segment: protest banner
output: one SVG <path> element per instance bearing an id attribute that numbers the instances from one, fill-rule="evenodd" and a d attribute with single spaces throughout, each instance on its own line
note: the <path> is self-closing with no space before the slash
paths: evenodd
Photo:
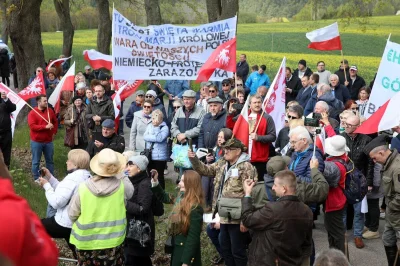
<path id="1" fill-rule="evenodd" d="M 212 53 L 219 45 L 232 39 L 236 36 L 236 23 L 237 17 L 197 26 L 175 26 L 170 24 L 142 27 L 135 25 L 114 9 L 113 11 L 112 42 L 113 69 L 114 79 L 133 80 L 151 80 L 155 79 L 170 80 L 196 80 L 198 71 L 207 60 Z M 224 70 L 216 69 L 209 80 L 221 80 L 233 76 L 233 73 Z"/>
<path id="2" fill-rule="evenodd" d="M 392 42 L 388 40 L 380 63 L 368 104 L 363 115 L 367 118 L 377 111 L 382 105 L 400 91 L 400 45 L 396 43 Z"/>

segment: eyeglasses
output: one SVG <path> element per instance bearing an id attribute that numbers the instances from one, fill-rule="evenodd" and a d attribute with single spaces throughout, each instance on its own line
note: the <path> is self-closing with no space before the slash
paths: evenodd
<path id="1" fill-rule="evenodd" d="M 143 108 L 149 109 L 153 106 L 144 105 Z"/>
<path id="2" fill-rule="evenodd" d="M 181 107 L 179 106 L 173 106 L 174 109 L 179 109 Z"/>
<path id="3" fill-rule="evenodd" d="M 356 127 L 359 125 L 354 125 L 346 123 L 343 123 L 344 127 Z"/>
<path id="4" fill-rule="evenodd" d="M 209 90 L 209 93 L 215 93 L 217 91 L 213 90 Z"/>
<path id="5" fill-rule="evenodd" d="M 242 87 L 244 85 L 242 84 L 237 84 L 237 87 Z"/>
<path id="6" fill-rule="evenodd" d="M 287 117 L 290 119 L 298 119 L 298 117 L 288 115 Z"/>
<path id="7" fill-rule="evenodd" d="M 154 97 L 150 95 L 146 95 L 145 98 L 152 98 Z"/>

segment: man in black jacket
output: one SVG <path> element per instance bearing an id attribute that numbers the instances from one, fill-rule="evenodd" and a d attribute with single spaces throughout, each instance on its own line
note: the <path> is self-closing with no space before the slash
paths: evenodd
<path id="1" fill-rule="evenodd" d="M 362 172 L 367 179 L 368 191 L 371 191 L 373 187 L 374 163 L 371 158 L 363 152 L 366 145 L 371 142 L 372 139 L 367 135 L 354 133 L 354 131 L 358 128 L 360 124 L 360 120 L 358 116 L 353 115 L 347 118 L 345 125 L 345 132 L 341 134 L 346 140 L 346 145 L 349 149 L 348 156 L 354 163 L 355 167 Z M 354 238 L 355 244 L 357 248 L 363 248 L 364 244 L 362 239 L 362 235 L 364 227 L 364 215 L 361 211 L 361 200 L 359 203 L 353 204 L 354 212 L 354 222 L 353 220 Z M 345 212 L 345 218 L 346 216 L 346 210 Z"/>
<path id="2" fill-rule="evenodd" d="M 346 77 L 348 82 L 350 80 L 349 67 L 348 60 L 345 59 L 340 62 L 340 64 L 339 68 L 335 73 L 333 73 L 337 75 L 339 79 L 339 83 L 343 85 L 345 84 L 346 79 Z"/>
<path id="3" fill-rule="evenodd" d="M 286 79 L 286 90 L 285 94 L 286 98 L 285 97 L 286 103 L 286 104 L 291 101 L 293 101 L 295 100 L 298 93 L 302 87 L 302 85 L 301 81 L 297 76 L 293 75 L 290 67 L 286 67 L 286 73 L 285 71 Z"/>
<path id="4" fill-rule="evenodd" d="M 338 100 L 342 101 L 345 106 L 347 102 L 347 101 L 351 99 L 349 91 L 347 87 L 343 85 L 339 82 L 340 80 L 338 76 L 339 75 L 333 74 L 329 77 L 330 83 L 333 93 L 333 94 Z"/>
<path id="5" fill-rule="evenodd" d="M 241 77 L 243 81 L 243 83 L 245 83 L 247 79 L 247 77 L 249 73 L 249 66 L 246 60 L 246 54 L 241 54 L 240 57 L 240 59 L 236 66 L 236 72 L 237 76 Z"/>
<path id="6" fill-rule="evenodd" d="M 366 84 L 365 80 L 361 77 L 357 75 L 358 71 L 358 70 L 357 66 L 354 65 L 350 67 L 350 78 L 347 82 L 345 81 L 344 85 L 348 88 L 351 98 L 351 99 L 355 101 L 358 100 L 358 96 L 360 88 L 364 87 Z"/>
<path id="7" fill-rule="evenodd" d="M 114 121 L 110 119 L 106 119 L 102 124 L 102 129 L 101 136 L 99 133 L 95 133 L 87 148 L 87 152 L 88 152 L 91 159 L 104 148 L 108 148 L 120 153 L 124 152 L 125 148 L 125 141 L 124 137 L 115 134 L 115 125 Z"/>
<path id="8" fill-rule="evenodd" d="M 313 74 L 312 70 L 308 67 L 307 66 L 306 60 L 302 59 L 298 62 L 298 68 L 295 70 L 294 71 L 293 75 L 298 77 L 300 79 L 305 76 L 309 77 Z"/>
<path id="9" fill-rule="evenodd" d="M 114 119 L 115 117 L 113 102 L 109 98 L 105 96 L 105 89 L 103 85 L 99 84 L 94 87 L 94 91 L 95 95 L 88 106 L 86 116 L 87 121 L 92 132 L 101 132 L 102 126 L 101 128 L 101 123 L 107 119 Z"/>
<path id="10" fill-rule="evenodd" d="M 10 166 L 10 162 L 12 142 L 12 137 L 11 120 L 10 116 L 12 112 L 16 110 L 16 105 L 7 97 L 6 92 L 2 91 L 0 101 L 0 148 L 3 153 L 5 165 L 9 168 Z"/>

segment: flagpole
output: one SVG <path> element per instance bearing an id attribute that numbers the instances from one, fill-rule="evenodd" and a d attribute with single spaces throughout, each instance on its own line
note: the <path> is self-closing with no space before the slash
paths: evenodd
<path id="1" fill-rule="evenodd" d="M 29 104 L 25 101 L 27 106 L 30 108 L 37 114 L 45 121 L 48 123 L 51 123 L 47 120 L 37 111 Z"/>
<path id="2" fill-rule="evenodd" d="M 345 66 L 344 61 L 344 57 L 343 50 L 341 50 L 342 61 L 342 65 L 344 72 L 345 82 L 347 82 L 347 78 Z"/>
<path id="3" fill-rule="evenodd" d="M 238 94 L 237 83 L 237 74 L 235 71 L 235 84 L 236 98 L 238 98 Z"/>

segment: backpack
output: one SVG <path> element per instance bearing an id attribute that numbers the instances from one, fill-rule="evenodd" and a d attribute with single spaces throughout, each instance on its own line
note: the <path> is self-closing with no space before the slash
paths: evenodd
<path id="1" fill-rule="evenodd" d="M 355 204 L 361 202 L 367 193 L 368 187 L 366 178 L 362 172 L 356 168 L 355 168 L 354 164 L 351 160 L 347 163 L 340 159 L 338 160 L 333 160 L 339 162 L 344 165 L 346 169 L 345 186 L 343 192 L 347 199 L 348 204 Z"/>

